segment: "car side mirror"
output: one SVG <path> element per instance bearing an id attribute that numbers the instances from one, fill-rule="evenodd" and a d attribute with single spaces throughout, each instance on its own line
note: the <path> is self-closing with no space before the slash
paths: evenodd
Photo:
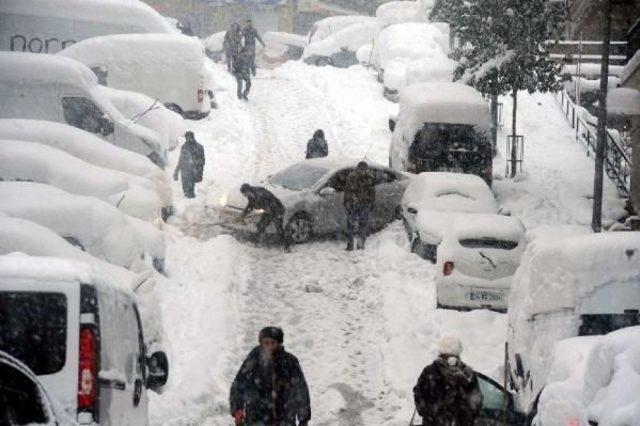
<path id="1" fill-rule="evenodd" d="M 169 369 L 169 365 L 167 356 L 165 352 L 159 351 L 153 353 L 147 360 L 148 374 L 146 383 L 146 387 L 152 390 L 156 390 L 165 385 L 168 379 Z"/>
<path id="2" fill-rule="evenodd" d="M 418 210 L 414 207 L 408 207 L 407 211 L 412 214 L 417 214 L 418 212 Z"/>
<path id="3" fill-rule="evenodd" d="M 394 132 L 396 126 L 396 122 L 395 119 L 391 118 L 389 118 L 388 123 L 389 128 L 391 132 Z"/>
<path id="4" fill-rule="evenodd" d="M 326 187 L 322 189 L 321 189 L 318 195 L 325 196 L 336 194 L 336 190 L 332 187 Z"/>

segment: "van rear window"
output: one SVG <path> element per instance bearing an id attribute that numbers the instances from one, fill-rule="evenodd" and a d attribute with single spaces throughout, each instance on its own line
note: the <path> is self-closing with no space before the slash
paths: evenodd
<path id="1" fill-rule="evenodd" d="M 67 300 L 65 295 L 60 293 L 24 292 L 0 292 L 0 317 L 2 321 L 0 328 L 0 350 L 7 352 L 27 365 L 37 375 L 53 374 L 61 370 L 65 366 L 67 327 Z"/>
<path id="2" fill-rule="evenodd" d="M 474 239 L 463 239 L 459 241 L 462 246 L 466 248 L 476 249 L 485 248 L 508 250 L 513 250 L 518 246 L 518 242 L 489 238 L 478 238 Z"/>

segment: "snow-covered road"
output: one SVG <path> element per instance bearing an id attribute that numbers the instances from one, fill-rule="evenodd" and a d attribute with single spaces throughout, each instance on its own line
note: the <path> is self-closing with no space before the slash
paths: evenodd
<path id="1" fill-rule="evenodd" d="M 235 82 L 227 77 L 220 79 L 219 108 L 206 120 L 189 123 L 208 153 L 204 181 L 197 189 L 198 199 L 186 202 L 175 185 L 178 213 L 167 228 L 169 283 L 162 293 L 162 307 L 171 349 L 171 378 L 164 395 L 153 395 L 150 416 L 153 424 L 180 425 L 231 425 L 226 406 L 229 386 L 244 356 L 257 342 L 257 333 L 265 324 L 284 327 L 286 348 L 299 357 L 311 389 L 313 425 L 407 425 L 413 408 L 412 388 L 422 368 L 435 357 L 435 343 L 442 334 L 458 334 L 466 348 L 462 358 L 479 371 L 498 377 L 507 323 L 504 315 L 483 311 L 463 313 L 435 309 L 434 266 L 409 253 L 401 223 L 395 223 L 372 237 L 365 252 L 345 254 L 342 241 L 326 240 L 294 248 L 293 254 L 284 254 L 279 247 L 258 248 L 236 240 L 211 225 L 210 207 L 216 205 L 227 189 L 246 181 L 258 181 L 274 171 L 303 158 L 306 142 L 316 128 L 324 128 L 331 153 L 387 163 L 390 136 L 386 118 L 398 107 L 385 100 L 373 74 L 358 66 L 347 70 L 311 67 L 298 63 L 289 63 L 273 71 L 260 71 L 247 104 L 235 99 Z M 545 127 L 528 125 L 527 136 L 534 146 L 530 153 L 531 169 L 522 181 L 498 181 L 496 187 L 501 202 L 507 205 L 530 226 L 572 224 L 583 226 L 584 204 L 575 207 L 583 193 L 570 186 L 563 194 L 545 194 L 541 185 L 556 189 L 583 183 L 566 178 L 574 173 L 588 174 L 589 158 L 573 158 L 570 169 L 558 167 L 559 160 L 544 169 L 542 165 L 552 142 L 555 156 L 580 153 L 580 148 L 562 139 L 562 116 L 549 113 L 539 120 L 553 121 Z M 533 110 L 535 100 L 521 102 Z M 548 136 L 549 128 L 556 135 L 552 141 Z"/>

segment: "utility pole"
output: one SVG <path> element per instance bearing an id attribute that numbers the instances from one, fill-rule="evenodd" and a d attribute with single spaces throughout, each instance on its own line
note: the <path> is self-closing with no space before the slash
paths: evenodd
<path id="1" fill-rule="evenodd" d="M 604 164 L 606 144 L 607 107 L 606 103 L 608 87 L 609 61 L 611 34 L 611 27 L 613 0 L 600 0 L 604 3 L 602 8 L 604 15 L 604 33 L 602 55 L 598 118 L 594 184 L 593 213 L 592 220 L 592 228 L 594 232 L 601 232 L 602 228 L 602 208 L 603 194 Z"/>

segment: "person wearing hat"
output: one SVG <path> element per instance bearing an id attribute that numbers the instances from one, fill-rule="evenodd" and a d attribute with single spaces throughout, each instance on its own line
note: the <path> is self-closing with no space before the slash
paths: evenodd
<path id="1" fill-rule="evenodd" d="M 328 146 L 324 133 L 322 129 L 317 129 L 313 135 L 312 139 L 309 140 L 307 144 L 306 155 L 306 159 L 320 158 L 328 156 Z"/>
<path id="2" fill-rule="evenodd" d="M 309 390 L 303 373 L 298 360 L 295 356 L 285 351 L 283 344 L 283 330 L 277 327 L 266 327 L 259 332 L 259 345 L 252 350 L 243 363 L 235 378 L 230 391 L 230 411 L 236 426 L 307 426 L 311 416 Z"/>
<path id="3" fill-rule="evenodd" d="M 289 232 L 285 229 L 284 220 L 285 209 L 280 200 L 273 194 L 265 188 L 253 186 L 246 183 L 241 186 L 240 191 L 248 200 L 248 204 L 243 211 L 238 220 L 242 220 L 251 212 L 255 210 L 262 210 L 263 212 L 260 220 L 257 225 L 257 230 L 255 238 L 258 243 L 265 232 L 267 227 L 273 222 L 284 246 L 285 253 L 290 251 L 291 239 Z"/>
<path id="4" fill-rule="evenodd" d="M 173 175 L 174 180 L 178 180 L 179 175 L 181 175 L 183 192 L 186 198 L 195 198 L 195 184 L 202 181 L 203 177 L 203 170 L 205 163 L 204 149 L 202 145 L 197 142 L 192 131 L 185 132 L 185 142 L 181 148 L 179 160 Z"/>
<path id="5" fill-rule="evenodd" d="M 354 237 L 357 233 L 358 238 L 357 247 L 359 250 L 364 249 L 368 228 L 369 215 L 375 205 L 376 196 L 375 189 L 375 179 L 365 161 L 361 161 L 353 172 L 349 173 L 346 179 L 343 204 L 347 212 L 347 232 L 348 242 L 346 250 L 351 252 L 354 247 Z"/>
<path id="6" fill-rule="evenodd" d="M 473 425 L 476 418 L 482 406 L 483 398 L 475 371 L 463 363 L 460 359 L 462 345 L 459 339 L 447 335 L 439 341 L 439 355 L 437 359 L 423 370 L 416 385 L 413 390 L 416 409 L 422 418 L 424 426 L 456 426 Z"/>

